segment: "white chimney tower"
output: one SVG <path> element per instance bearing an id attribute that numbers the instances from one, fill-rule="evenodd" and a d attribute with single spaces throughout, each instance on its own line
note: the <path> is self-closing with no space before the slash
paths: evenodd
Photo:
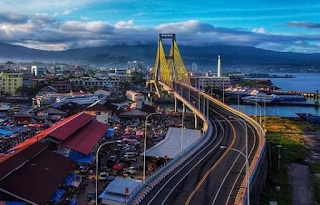
<path id="1" fill-rule="evenodd" d="M 221 77 L 221 68 L 220 55 L 218 55 L 218 62 L 217 73 L 217 77 Z"/>

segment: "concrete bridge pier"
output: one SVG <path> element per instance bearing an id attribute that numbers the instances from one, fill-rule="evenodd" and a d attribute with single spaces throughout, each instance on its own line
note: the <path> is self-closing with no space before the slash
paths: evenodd
<path id="1" fill-rule="evenodd" d="M 175 96 L 174 99 L 174 104 L 175 102 L 174 106 L 175 104 L 174 108 L 174 112 L 177 112 L 178 102 L 177 98 Z"/>
<path id="2" fill-rule="evenodd" d="M 184 103 L 182 103 L 183 107 L 182 108 L 182 113 L 186 113 L 186 107 Z"/>
<path id="3" fill-rule="evenodd" d="M 202 111 L 204 115 L 205 117 L 206 115 L 206 106 L 205 108 L 206 104 L 206 99 L 207 98 L 203 97 L 203 107 Z"/>
<path id="4" fill-rule="evenodd" d="M 198 115 L 194 114 L 194 121 L 195 125 L 194 123 L 195 129 L 197 129 L 198 121 L 197 116 Z"/>

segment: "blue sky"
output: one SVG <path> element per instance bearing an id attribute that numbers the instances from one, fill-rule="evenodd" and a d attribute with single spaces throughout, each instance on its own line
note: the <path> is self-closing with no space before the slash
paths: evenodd
<path id="1" fill-rule="evenodd" d="M 39 49 L 54 50 L 61 50 L 81 47 L 110 45 L 124 43 L 128 44 L 147 43 L 156 43 L 158 33 L 176 33 L 178 44 L 185 45 L 194 45 L 198 46 L 220 44 L 249 46 L 285 52 L 320 53 L 320 1 L 310 0 L 303 1 L 293 0 L 248 0 L 241 1 L 231 0 L 227 1 L 217 0 L 188 1 L 176 0 L 171 1 L 159 0 L 79 0 L 75 1 L 69 0 L 52 0 L 48 1 L 38 0 L 26 0 L 22 2 L 17 0 L 0 0 L 0 41 Z"/>

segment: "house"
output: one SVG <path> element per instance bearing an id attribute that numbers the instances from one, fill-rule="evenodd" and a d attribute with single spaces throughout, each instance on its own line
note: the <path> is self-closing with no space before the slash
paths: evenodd
<path id="1" fill-rule="evenodd" d="M 136 188 L 141 184 L 141 181 L 133 179 L 129 179 L 117 177 L 116 176 L 115 180 L 110 183 L 107 187 L 99 196 L 100 199 L 102 199 L 102 204 L 105 205 L 123 205 L 127 197 L 131 195 Z"/>
<path id="2" fill-rule="evenodd" d="M 109 123 L 109 116 L 111 116 L 112 110 L 108 110 L 105 106 L 102 105 L 97 102 L 96 102 L 85 109 L 85 113 L 89 114 L 90 115 L 96 116 L 97 121 L 102 123 L 107 124 Z"/>
<path id="3" fill-rule="evenodd" d="M 60 92 L 62 93 L 65 92 L 70 92 L 71 90 L 71 83 L 68 81 L 55 81 L 51 83 L 51 86 L 56 89 Z"/>
<path id="4" fill-rule="evenodd" d="M 84 75 L 85 73 L 85 69 L 81 68 L 81 67 L 77 65 L 70 70 L 70 74 L 74 77 L 80 77 Z"/>
<path id="5" fill-rule="evenodd" d="M 20 111 L 15 113 L 14 112 L 13 119 L 15 124 L 24 125 L 29 124 L 31 121 L 32 117 L 28 112 Z"/>
<path id="6" fill-rule="evenodd" d="M 58 93 L 59 92 L 58 89 L 55 88 L 51 86 L 47 86 L 43 87 L 40 91 L 40 92 L 45 93 Z"/>
<path id="7" fill-rule="evenodd" d="M 68 115 L 68 113 L 57 108 L 50 106 L 49 106 L 45 108 L 37 111 L 36 116 L 37 119 L 42 120 L 49 120 L 56 121 L 62 118 L 63 117 L 67 117 Z"/>
<path id="8" fill-rule="evenodd" d="M 56 121 L 61 119 L 62 118 L 70 116 L 79 112 L 83 111 L 83 106 L 73 102 L 62 102 L 60 103 L 54 103 L 44 108 L 39 108 L 41 109 L 36 110 L 36 118 L 40 120 L 49 120 Z"/>

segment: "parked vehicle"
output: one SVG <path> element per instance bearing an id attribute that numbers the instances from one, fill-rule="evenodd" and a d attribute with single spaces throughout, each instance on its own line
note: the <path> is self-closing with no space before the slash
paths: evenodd
<path id="1" fill-rule="evenodd" d="M 138 161 L 137 160 L 136 156 L 134 152 L 127 152 L 123 155 L 122 160 L 125 162 L 134 161 Z"/>
<path id="2" fill-rule="evenodd" d="M 117 147 L 122 147 L 123 145 L 123 144 L 122 140 L 117 140 L 116 143 L 117 143 Z"/>
<path id="3" fill-rule="evenodd" d="M 116 162 L 116 156 L 112 155 L 113 156 L 110 156 L 108 160 L 111 162 Z"/>
<path id="4" fill-rule="evenodd" d="M 107 180 L 108 175 L 109 174 L 105 172 L 101 172 L 99 175 L 99 180 L 103 181 Z"/>
<path id="5" fill-rule="evenodd" d="M 88 202 L 92 200 L 95 200 L 95 193 L 97 193 L 93 191 L 89 191 L 87 194 L 87 200 Z"/>
<path id="6" fill-rule="evenodd" d="M 125 171 L 128 173 L 134 175 L 132 174 L 136 174 L 137 170 L 136 171 L 135 167 L 130 167 Z"/>
<path id="7" fill-rule="evenodd" d="M 127 155 L 129 157 L 136 157 L 136 153 L 134 152 L 125 152 L 124 155 Z"/>

